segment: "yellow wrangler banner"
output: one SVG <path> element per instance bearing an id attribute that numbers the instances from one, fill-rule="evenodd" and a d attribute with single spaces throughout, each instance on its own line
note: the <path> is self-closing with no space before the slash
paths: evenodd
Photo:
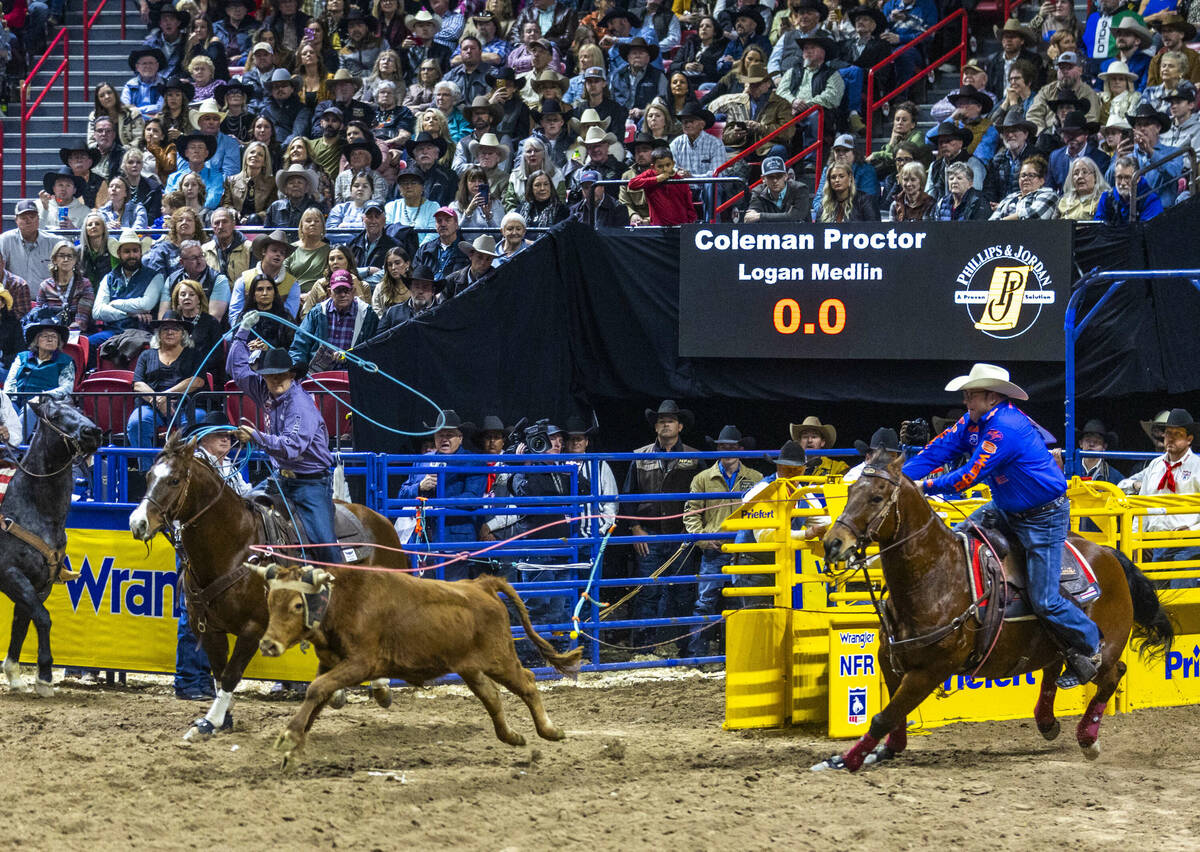
<path id="1" fill-rule="evenodd" d="M 81 576 L 64 585 L 55 585 L 46 603 L 52 619 L 51 643 L 55 665 L 126 670 L 169 674 L 175 671 L 177 623 L 175 555 L 165 538 L 156 540 L 150 553 L 127 532 L 109 530 L 69 529 L 67 555 L 70 568 Z M 278 659 L 254 658 L 245 675 L 250 678 L 307 681 L 314 677 L 317 662 L 314 654 L 303 654 L 295 647 Z M 37 635 L 31 626 L 20 657 L 24 664 L 37 664 Z M 0 624 L 11 621 L 12 602 L 0 595 Z"/>
<path id="2" fill-rule="evenodd" d="M 803 527 L 836 518 L 846 503 L 847 483 L 798 478 L 769 484 L 726 521 L 722 529 L 744 533 L 740 542 L 722 546 L 736 558 L 724 571 L 734 576 L 734 586 L 727 588 L 727 729 L 775 727 L 785 724 L 826 723 L 830 737 L 857 737 L 888 699 L 877 658 L 879 625 L 862 574 L 838 575 L 826 570 L 821 542 Z M 1134 560 L 1153 581 L 1172 581 L 1176 588 L 1158 590 L 1161 602 L 1177 626 L 1176 646 L 1160 660 L 1143 661 L 1130 649 L 1123 658 L 1129 668 L 1115 698 L 1114 710 L 1200 703 L 1200 588 L 1177 588 L 1184 583 L 1200 584 L 1200 560 L 1175 559 L 1175 549 L 1200 546 L 1200 531 L 1156 532 L 1153 519 L 1200 512 L 1200 495 L 1128 496 L 1109 483 L 1071 480 L 1072 529 L 1096 542 L 1119 550 Z M 913 722 L 926 728 L 957 721 L 1031 718 L 1037 698 L 1040 672 L 1011 678 L 989 679 L 953 676 L 913 714 Z M 933 504 L 948 526 L 958 522 L 990 497 L 983 488 L 964 499 Z M 1092 690 L 1058 691 L 1055 711 L 1064 716 L 1081 714 Z M 736 610 L 744 599 L 772 602 L 772 610 Z M 883 593 L 878 564 L 869 565 L 869 579 L 879 594 Z M 769 705 L 778 695 L 784 706 Z"/>

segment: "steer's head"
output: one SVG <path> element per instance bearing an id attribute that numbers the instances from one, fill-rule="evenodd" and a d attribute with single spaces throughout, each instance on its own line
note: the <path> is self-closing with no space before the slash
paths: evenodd
<path id="1" fill-rule="evenodd" d="M 264 656 L 273 657 L 279 656 L 288 648 L 307 638 L 320 624 L 328 604 L 330 591 L 334 578 L 332 574 L 323 570 L 301 565 L 281 565 L 271 564 L 250 564 L 249 567 L 266 581 L 268 588 L 268 602 L 269 622 L 265 633 L 260 642 L 260 651 Z"/>

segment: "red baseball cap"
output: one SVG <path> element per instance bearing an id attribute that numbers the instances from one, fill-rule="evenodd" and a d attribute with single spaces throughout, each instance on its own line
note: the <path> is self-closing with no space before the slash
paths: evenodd
<path id="1" fill-rule="evenodd" d="M 442 206 L 434 213 L 435 217 L 443 215 L 447 215 L 453 218 L 457 221 L 458 219 L 458 214 L 451 206 Z"/>

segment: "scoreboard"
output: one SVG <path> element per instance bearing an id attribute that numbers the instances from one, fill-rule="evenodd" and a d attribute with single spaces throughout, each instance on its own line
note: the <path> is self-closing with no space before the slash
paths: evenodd
<path id="1" fill-rule="evenodd" d="M 807 224 L 803 223 L 701 224 L 684 226 L 680 241 L 679 353 L 682 357 L 1059 361 L 1064 359 L 1063 320 L 1072 282 L 1072 222 L 1052 221 Z"/>

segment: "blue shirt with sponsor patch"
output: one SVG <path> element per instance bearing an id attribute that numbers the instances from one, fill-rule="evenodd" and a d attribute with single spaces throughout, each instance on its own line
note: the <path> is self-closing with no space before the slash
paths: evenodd
<path id="1" fill-rule="evenodd" d="M 1004 401 L 993 407 L 974 424 L 966 414 L 932 441 L 920 454 L 905 465 L 902 472 L 916 480 L 964 453 L 972 453 L 967 463 L 930 481 L 925 490 L 930 494 L 946 494 L 963 491 L 978 484 L 985 484 L 990 487 L 994 504 L 1003 511 L 1022 512 L 1053 500 L 1066 492 L 1066 480 L 1047 448 L 1038 428 L 1029 417 L 1010 401 Z"/>

